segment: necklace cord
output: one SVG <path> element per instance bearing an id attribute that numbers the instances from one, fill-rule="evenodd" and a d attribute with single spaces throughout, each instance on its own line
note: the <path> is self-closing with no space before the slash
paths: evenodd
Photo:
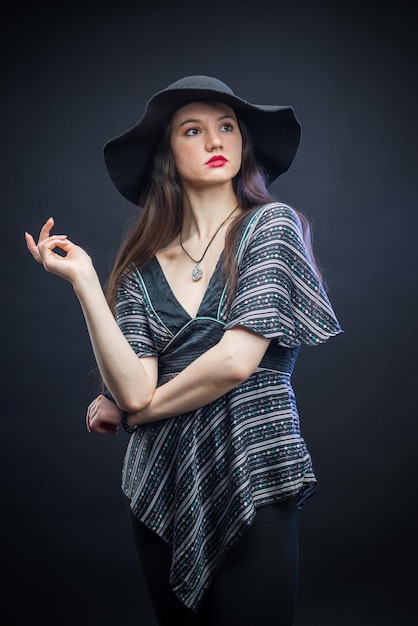
<path id="1" fill-rule="evenodd" d="M 239 206 L 239 202 L 236 207 L 233 210 L 227 217 L 220 225 L 215 232 L 211 238 L 204 251 L 202 256 L 198 261 L 194 259 L 191 256 L 184 247 L 182 241 L 182 231 L 181 229 L 180 236 L 180 245 L 183 250 L 188 257 L 195 263 L 196 263 L 198 266 L 203 259 L 208 249 L 215 237 L 222 227 L 233 214 L 237 209 Z"/>

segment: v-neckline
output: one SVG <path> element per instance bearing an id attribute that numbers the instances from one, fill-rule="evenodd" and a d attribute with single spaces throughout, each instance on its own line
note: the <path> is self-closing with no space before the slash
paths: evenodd
<path id="1" fill-rule="evenodd" d="M 157 257 L 155 255 L 152 260 L 155 264 L 165 283 L 173 299 L 177 306 L 181 308 L 190 320 L 193 320 L 199 317 L 199 313 L 201 310 L 205 302 L 207 296 L 217 275 L 221 261 L 223 257 L 223 250 L 219 257 L 215 267 L 212 273 L 207 286 L 204 292 L 201 300 L 196 311 L 196 315 L 192 315 L 184 306 L 176 295 L 168 280 L 160 263 Z"/>

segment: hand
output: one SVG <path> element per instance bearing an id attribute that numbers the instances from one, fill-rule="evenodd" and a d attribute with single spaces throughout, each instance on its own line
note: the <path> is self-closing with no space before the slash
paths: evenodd
<path id="1" fill-rule="evenodd" d="M 28 248 L 35 260 L 43 265 L 46 271 L 56 274 L 64 278 L 73 283 L 78 275 L 82 274 L 86 275 L 95 272 L 89 255 L 80 247 L 74 244 L 68 239 L 66 235 L 51 235 L 51 230 L 54 225 L 54 221 L 51 216 L 45 223 L 40 232 L 38 243 L 36 244 L 32 235 L 25 232 L 25 237 Z M 65 255 L 54 252 L 55 247 L 63 251 Z"/>
<path id="2" fill-rule="evenodd" d="M 119 407 L 111 400 L 107 399 L 104 395 L 100 394 L 92 401 L 88 407 L 86 417 L 86 425 L 89 432 L 93 431 L 102 434 L 117 434 L 118 428 L 121 422 L 121 415 Z"/>

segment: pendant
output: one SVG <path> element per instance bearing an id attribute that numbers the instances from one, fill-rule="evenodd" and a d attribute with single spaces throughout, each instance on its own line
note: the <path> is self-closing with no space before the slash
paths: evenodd
<path id="1" fill-rule="evenodd" d="M 192 280 L 195 282 L 201 279 L 201 278 L 203 274 L 202 270 L 199 265 L 198 263 L 193 269 L 192 274 Z"/>

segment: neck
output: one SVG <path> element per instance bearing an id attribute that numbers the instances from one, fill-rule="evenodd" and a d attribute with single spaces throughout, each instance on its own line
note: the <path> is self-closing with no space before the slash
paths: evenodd
<path id="1" fill-rule="evenodd" d="M 216 229 L 238 204 L 238 200 L 232 188 L 230 193 L 207 193 L 203 194 L 189 193 L 185 194 L 183 202 L 184 209 L 183 220 L 183 227 L 182 231 L 185 238 L 196 237 L 199 239 L 205 239 L 211 236 Z M 234 217 L 238 212 L 238 208 L 233 215 Z"/>
<path id="2" fill-rule="evenodd" d="M 183 244 L 182 230 L 180 233 L 180 237 L 179 242 L 182 249 L 192 261 L 196 264 L 193 270 L 192 274 L 192 278 L 193 282 L 200 280 L 203 275 L 203 271 L 200 265 L 204 258 L 210 246 L 214 240 L 216 236 L 222 228 L 229 220 L 235 212 L 239 207 L 238 203 L 231 212 L 230 211 L 226 217 L 219 225 L 209 240 L 200 258 L 194 258 L 185 248 Z"/>

